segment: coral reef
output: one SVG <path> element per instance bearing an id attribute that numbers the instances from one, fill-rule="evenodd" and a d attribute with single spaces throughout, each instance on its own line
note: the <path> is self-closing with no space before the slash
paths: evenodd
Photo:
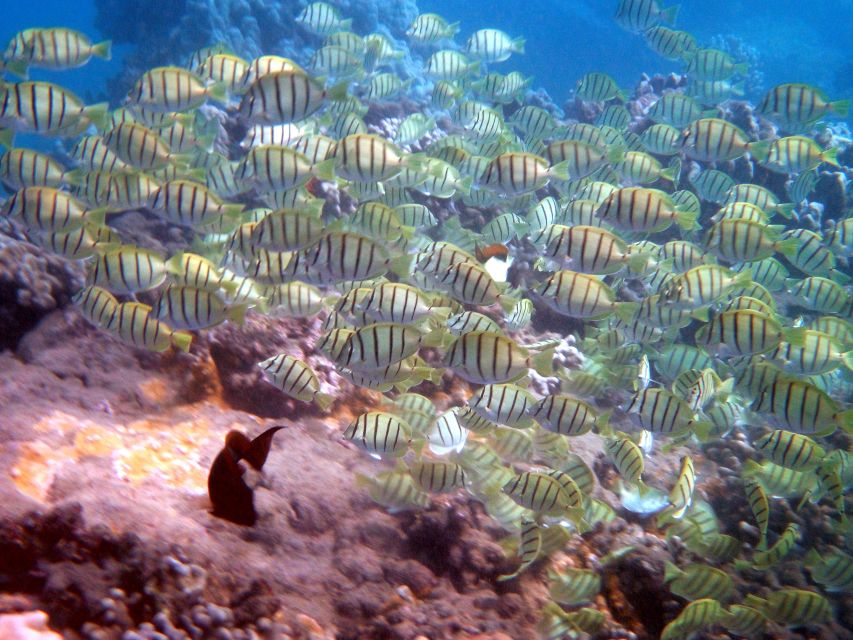
<path id="1" fill-rule="evenodd" d="M 260 0 L 182 0 L 151 3 L 145 0 L 96 0 L 96 25 L 101 32 L 118 44 L 138 44 L 126 58 L 122 72 L 107 82 L 110 98 L 118 99 L 124 95 L 143 70 L 167 64 L 185 64 L 192 51 L 221 41 L 238 54 L 249 59 L 265 54 L 283 55 L 305 64 L 321 38 L 302 30 L 293 20 L 305 3 L 293 2 L 267 2 Z M 343 0 L 335 4 L 343 13 L 355 17 L 353 28 L 358 33 L 378 32 L 401 39 L 418 12 L 414 0 Z"/>
<path id="2" fill-rule="evenodd" d="M 0 228 L 0 350 L 14 347 L 22 337 L 44 316 L 53 310 L 66 304 L 72 294 L 82 286 L 83 272 L 79 265 L 43 250 L 27 241 L 4 221 L 4 228 Z"/>

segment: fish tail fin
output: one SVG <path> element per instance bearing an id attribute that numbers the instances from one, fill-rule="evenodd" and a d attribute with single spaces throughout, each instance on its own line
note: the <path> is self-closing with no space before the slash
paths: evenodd
<path id="1" fill-rule="evenodd" d="M 625 146 L 617 144 L 608 149 L 607 154 L 608 161 L 612 164 L 618 164 L 623 159 L 625 152 Z"/>
<path id="2" fill-rule="evenodd" d="M 83 112 L 85 116 L 97 129 L 102 130 L 104 129 L 108 121 L 109 113 L 109 103 L 103 102 L 84 107 Z"/>
<path id="3" fill-rule="evenodd" d="M 699 321 L 706 323 L 710 321 L 710 310 L 708 306 L 704 306 L 706 307 L 701 307 L 690 312 L 690 317 Z"/>
<path id="4" fill-rule="evenodd" d="M 86 221 L 94 226 L 104 226 L 107 212 L 107 208 L 97 208 L 99 209 L 89 210 L 86 215 Z"/>
<path id="5" fill-rule="evenodd" d="M 752 273 L 747 269 L 742 271 L 741 271 L 734 277 L 732 282 L 730 288 L 746 287 L 752 284 Z"/>
<path id="6" fill-rule="evenodd" d="M 12 148 L 14 144 L 14 140 L 15 132 L 12 128 L 0 128 L 0 147 Z"/>
<path id="7" fill-rule="evenodd" d="M 4 70 L 9 72 L 16 76 L 17 76 L 26 80 L 28 77 L 28 66 L 25 60 L 12 60 L 4 62 Z"/>
<path id="8" fill-rule="evenodd" d="M 333 404 L 335 400 L 335 396 L 330 394 L 318 393 L 314 395 L 313 401 L 322 411 L 327 412 Z"/>
<path id="9" fill-rule="evenodd" d="M 339 101 L 343 100 L 347 97 L 349 85 L 349 81 L 344 81 L 334 85 L 326 91 L 327 98 L 332 101 Z"/>
<path id="10" fill-rule="evenodd" d="M 853 350 L 845 352 L 842 356 L 843 363 L 848 370 L 853 370 Z"/>
<path id="11" fill-rule="evenodd" d="M 516 53 L 521 54 L 525 53 L 524 47 L 525 48 L 526 39 L 523 37 L 518 37 L 512 41 L 512 50 Z"/>
<path id="12" fill-rule="evenodd" d="M 171 338 L 172 344 L 184 352 L 189 352 L 193 336 L 187 332 L 173 332 Z"/>
<path id="13" fill-rule="evenodd" d="M 341 31 L 347 31 L 351 30 L 353 19 L 349 18 L 351 19 L 346 19 L 341 21 L 340 25 L 341 27 Z"/>
<path id="14" fill-rule="evenodd" d="M 454 22 L 447 25 L 446 31 L 445 33 L 445 37 L 450 38 L 454 36 L 459 32 L 460 28 L 460 22 Z"/>
<path id="15" fill-rule="evenodd" d="M 227 86 L 221 82 L 215 82 L 208 86 L 206 92 L 208 98 L 215 102 L 223 104 L 227 103 L 228 95 Z"/>
<path id="16" fill-rule="evenodd" d="M 635 302 L 622 302 L 620 303 L 616 303 L 615 308 L 615 314 L 622 322 L 630 323 L 634 320 L 636 315 L 640 308 L 640 304 Z"/>
<path id="17" fill-rule="evenodd" d="M 853 433 L 853 409 L 850 409 L 839 413 L 836 418 L 836 421 L 841 428 L 845 433 L 849 434 Z"/>
<path id="18" fill-rule="evenodd" d="M 777 252 L 781 254 L 787 258 L 792 259 L 797 255 L 799 249 L 800 243 L 798 238 L 788 238 L 775 243 L 774 248 Z"/>
<path id="19" fill-rule="evenodd" d="M 330 182 L 335 181 L 334 167 L 335 169 L 335 161 L 333 157 L 313 165 L 311 170 L 313 175 L 321 181 Z"/>
<path id="20" fill-rule="evenodd" d="M 741 80 L 731 85 L 730 90 L 732 94 L 736 96 L 741 97 L 745 95 L 745 84 L 743 80 Z"/>
<path id="21" fill-rule="evenodd" d="M 849 98 L 844 100 L 840 100 L 829 103 L 828 107 L 830 111 L 839 117 L 846 118 L 849 112 L 850 102 Z"/>
<path id="22" fill-rule="evenodd" d="M 795 205 L 792 203 L 783 203 L 777 205 L 774 210 L 779 215 L 787 220 L 791 220 L 793 218 L 793 214 Z"/>
<path id="23" fill-rule="evenodd" d="M 803 565 L 809 568 L 822 564 L 823 560 L 819 553 L 816 549 L 812 548 L 804 555 L 803 560 Z"/>
<path id="24" fill-rule="evenodd" d="M 595 428 L 598 433 L 601 434 L 608 431 L 610 428 L 610 420 L 614 411 L 611 409 L 603 412 L 596 418 L 595 423 Z"/>
<path id="25" fill-rule="evenodd" d="M 695 212 L 681 211 L 676 213 L 676 222 L 681 229 L 688 231 L 696 230 L 702 228 L 697 224 L 698 214 Z"/>
<path id="26" fill-rule="evenodd" d="M 742 75 L 747 75 L 749 70 L 749 65 L 745 62 L 737 64 L 733 65 L 734 73 Z"/>
<path id="27" fill-rule="evenodd" d="M 469 195 L 470 193 L 473 182 L 473 178 L 471 176 L 467 176 L 456 185 L 456 190 L 460 192 L 464 195 Z"/>
<path id="28" fill-rule="evenodd" d="M 552 347 L 533 356 L 530 361 L 531 367 L 540 375 L 544 377 L 549 377 L 553 376 L 554 372 L 553 368 L 554 348 Z"/>
<path id="29" fill-rule="evenodd" d="M 569 180 L 569 161 L 567 160 L 550 167 L 548 173 L 551 179 L 565 181 Z"/>
<path id="30" fill-rule="evenodd" d="M 230 320 L 239 326 L 244 326 L 246 313 L 250 304 L 244 303 L 232 305 L 229 309 L 228 314 L 229 321 Z"/>
<path id="31" fill-rule="evenodd" d="M 223 214 L 225 217 L 236 218 L 240 218 L 244 209 L 244 204 L 234 203 L 232 204 L 227 204 L 223 205 Z"/>
<path id="32" fill-rule="evenodd" d="M 447 331 L 444 327 L 437 327 L 422 337 L 420 344 L 421 347 L 430 348 L 440 348 L 446 346 L 448 334 Z"/>
<path id="33" fill-rule="evenodd" d="M 826 163 L 830 164 L 837 167 L 840 166 L 837 159 L 838 149 L 837 147 L 832 147 L 823 151 L 820 156 L 821 160 Z"/>
<path id="34" fill-rule="evenodd" d="M 770 148 L 770 142 L 766 140 L 761 140 L 759 141 L 752 142 L 747 145 L 750 154 L 757 162 L 761 163 L 765 162 L 768 156 Z"/>
<path id="35" fill-rule="evenodd" d="M 683 571 L 676 565 L 670 561 L 666 561 L 665 566 L 664 583 L 667 583 L 673 580 L 682 575 Z"/>
<path id="36" fill-rule="evenodd" d="M 668 24 L 674 25 L 679 11 L 680 9 L 680 5 L 673 5 L 660 12 L 660 20 Z"/>
<path id="37" fill-rule="evenodd" d="M 660 178 L 669 182 L 674 185 L 678 182 L 680 171 L 680 167 L 669 166 L 661 171 L 659 175 Z"/>
<path id="38" fill-rule="evenodd" d="M 406 254 L 390 260 L 389 271 L 401 277 L 408 278 L 411 274 L 414 256 L 410 254 Z"/>
<path id="39" fill-rule="evenodd" d="M 498 301 L 503 311 L 507 314 L 512 313 L 518 301 L 515 297 L 507 294 L 502 294 L 498 296 Z"/>
<path id="40" fill-rule="evenodd" d="M 105 60 L 111 60 L 112 56 L 112 40 L 106 40 L 101 42 L 97 43 L 92 46 L 92 55 L 101 58 Z"/>

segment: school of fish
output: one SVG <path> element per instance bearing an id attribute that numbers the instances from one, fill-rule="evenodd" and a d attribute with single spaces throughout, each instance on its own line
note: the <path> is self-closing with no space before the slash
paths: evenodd
<path id="1" fill-rule="evenodd" d="M 434 14 L 420 14 L 407 31 L 408 51 L 382 34 L 356 34 L 336 7 L 312 2 L 293 18 L 319 45 L 307 61 L 269 55 L 246 61 L 219 44 L 198 51 L 183 66 L 154 67 L 139 77 L 121 106 L 89 105 L 58 84 L 27 80 L 28 68 L 71 69 L 110 55 L 110 45 L 65 28 L 32 28 L 15 35 L 2 56 L 6 78 L 0 86 L 0 178 L 10 194 L 1 208 L 38 246 L 86 265 L 87 285 L 73 300 L 88 321 L 130 345 L 154 351 L 190 348 L 194 333 L 254 312 L 292 318 L 323 317 L 323 335 L 317 347 L 347 381 L 383 394 L 374 409 L 345 426 L 342 437 L 392 466 L 356 480 L 376 502 L 393 511 L 425 508 L 435 494 L 466 491 L 517 540 L 518 568 L 506 581 L 616 514 L 616 507 L 594 495 L 598 481 L 591 462 L 571 451 L 571 438 L 594 432 L 618 476 L 619 507 L 656 517 L 667 539 L 677 536 L 695 557 L 691 565 L 667 565 L 665 581 L 688 604 L 664 630 L 662 638 L 681 638 L 716 627 L 742 637 L 757 637 L 767 629 L 830 622 L 834 612 L 823 592 L 853 590 L 853 561 L 844 499 L 853 479 L 849 450 L 853 312 L 847 260 L 853 256 L 853 216 L 810 229 L 798 225 L 797 207 L 815 187 L 821 167 L 837 166 L 838 147 L 821 148 L 814 135 L 826 118 L 846 116 L 848 104 L 804 83 L 770 88 L 756 110 L 777 127 L 778 136 L 756 141 L 723 117 L 719 104 L 742 93 L 743 64 L 672 27 L 677 7 L 661 8 L 656 0 L 620 0 L 614 19 L 663 58 L 683 61 L 688 88 L 668 91 L 649 107 L 639 129 L 614 78 L 594 71 L 577 80 L 575 97 L 596 107 L 596 122 L 568 122 L 524 99 L 531 80 L 500 65 L 524 52 L 525 40 L 486 27 L 457 42 L 459 27 Z M 702 443 L 745 431 L 758 456 L 742 465 L 743 492 L 761 539 L 743 541 L 727 534 L 709 504 L 693 496 L 703 480 L 702 458 L 686 454 L 667 486 L 647 486 L 642 479 L 656 449 L 698 451 Z M 542 611 L 543 638 L 595 633 L 605 619 L 588 605 L 602 587 L 598 570 L 548 570 L 551 601 Z M 848 547 L 827 553 L 801 547 L 800 525 L 768 526 L 780 500 L 829 504 Z M 371 132 L 364 119 L 371 106 L 405 97 L 413 81 L 388 69 L 406 53 L 421 61 L 433 94 L 388 137 Z M 184 250 L 169 256 L 123 242 L 109 217 L 143 207 L 193 237 Z M 327 409 L 334 401 L 308 363 L 287 353 L 272 353 L 258 365 L 269 382 L 292 398 Z M 777 587 L 766 599 L 737 590 L 732 574 L 768 570 L 795 552 L 812 578 L 808 588 Z M 584 366 L 569 370 L 554 360 L 562 339 L 528 340 L 537 310 L 547 307 L 575 328 Z M 787 195 L 731 178 L 731 162 L 745 156 L 761 171 L 788 175 Z M 465 406 L 437 408 L 427 394 L 447 376 L 459 376 L 473 391 Z M 225 110 L 245 135 L 224 154 L 212 149 L 220 128 L 209 107 Z M 60 138 L 71 162 L 13 144 L 16 133 Z M 345 191 L 358 205 L 352 215 L 330 216 L 320 195 L 329 187 Z M 519 255 L 533 251 L 538 259 L 511 287 L 505 275 Z M 487 224 L 468 229 L 456 214 L 455 204 L 482 210 Z M 551 380 L 554 393 L 543 394 L 530 378 Z M 431 141 L 415 153 L 410 147 L 429 134 Z M 692 160 L 702 171 L 681 174 Z M 443 200 L 441 216 L 428 205 Z"/>

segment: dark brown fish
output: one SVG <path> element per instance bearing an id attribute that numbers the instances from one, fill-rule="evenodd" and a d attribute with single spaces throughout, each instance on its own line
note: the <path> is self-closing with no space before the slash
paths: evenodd
<path id="1" fill-rule="evenodd" d="M 269 429 L 251 441 L 241 432 L 234 430 L 227 434 L 224 447 L 215 458 L 211 466 L 208 479 L 208 489 L 214 515 L 241 525 L 253 526 L 258 518 L 253 501 L 253 490 L 243 481 L 244 469 L 238 462 L 243 459 L 257 471 L 261 470 L 267 458 L 274 434 L 285 427 L 277 426 Z"/>
<path id="2" fill-rule="evenodd" d="M 509 249 L 504 245 L 500 243 L 497 243 L 485 246 L 475 245 L 475 256 L 480 262 L 484 262 L 493 257 L 497 257 L 505 261 L 509 254 Z"/>

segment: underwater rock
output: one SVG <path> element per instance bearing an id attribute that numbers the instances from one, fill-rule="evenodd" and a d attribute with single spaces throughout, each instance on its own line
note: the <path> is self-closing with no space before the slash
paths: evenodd
<path id="1" fill-rule="evenodd" d="M 61 636 L 47 628 L 48 616 L 42 611 L 32 611 L 23 613 L 6 614 L 0 615 L 0 636 L 6 640 L 61 640 Z"/>
<path id="2" fill-rule="evenodd" d="M 21 338 L 37 324 L 39 320 L 53 310 L 66 304 L 83 283 L 83 272 L 78 264 L 45 251 L 21 238 L 0 231 L 0 350 L 15 348 Z"/>

